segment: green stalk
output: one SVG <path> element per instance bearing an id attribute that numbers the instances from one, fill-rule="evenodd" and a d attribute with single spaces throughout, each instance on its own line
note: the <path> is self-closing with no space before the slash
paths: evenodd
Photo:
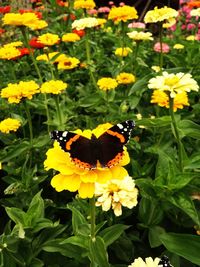
<path id="1" fill-rule="evenodd" d="M 20 27 L 22 34 L 22 35 L 24 39 L 25 46 L 29 49 L 31 59 L 35 68 L 37 74 L 40 81 L 41 84 L 42 82 L 42 76 L 40 72 L 39 68 L 36 61 L 30 46 L 28 40 L 27 32 L 25 27 Z"/>
<path id="2" fill-rule="evenodd" d="M 138 54 L 140 43 L 140 41 L 136 41 L 136 45 L 134 55 L 134 57 L 133 62 L 134 60 L 133 65 L 134 71 L 133 69 L 134 73 L 136 73 L 135 68 L 136 70 L 136 62 Z"/>
<path id="3" fill-rule="evenodd" d="M 173 110 L 174 104 L 174 98 L 171 98 L 169 95 L 169 104 L 170 104 L 169 108 L 169 112 L 171 117 L 172 125 L 174 132 L 178 147 L 178 156 L 179 168 L 182 173 L 183 171 L 183 163 L 182 146 L 183 146 L 181 141 L 178 129 L 176 122 L 176 120 L 174 114 L 174 108 Z"/>
<path id="4" fill-rule="evenodd" d="M 92 82 L 94 87 L 98 90 L 99 89 L 97 85 L 96 81 L 90 66 L 91 64 L 91 54 L 90 50 L 89 37 L 89 33 L 87 30 L 85 37 L 85 46 L 86 52 L 87 64 L 89 71 L 90 78 Z"/>
<path id="5" fill-rule="evenodd" d="M 92 242 L 95 238 L 95 227 L 96 229 L 95 220 L 95 209 L 96 211 L 95 206 L 95 197 L 94 197 L 90 199 L 90 215 L 91 229 L 91 233 L 90 231 L 91 237 Z"/>
<path id="6" fill-rule="evenodd" d="M 32 121 L 30 111 L 28 106 L 26 102 L 24 100 L 24 107 L 26 114 L 29 128 L 30 140 L 30 144 L 32 148 L 33 140 L 33 132 Z"/>
<path id="7" fill-rule="evenodd" d="M 163 62 L 163 24 L 161 21 L 159 24 L 159 36 L 160 48 L 159 61 L 159 65 L 162 72 Z"/>
<path id="8" fill-rule="evenodd" d="M 62 116 L 59 103 L 59 95 L 58 95 L 54 98 L 55 100 L 57 114 L 59 121 L 59 126 L 62 128 L 63 125 Z"/>

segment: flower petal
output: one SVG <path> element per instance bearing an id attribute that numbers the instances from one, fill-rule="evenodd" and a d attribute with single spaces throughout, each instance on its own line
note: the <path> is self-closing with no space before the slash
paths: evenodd
<path id="1" fill-rule="evenodd" d="M 57 175 L 56 175 L 52 178 L 51 183 L 52 187 L 54 187 L 56 191 L 60 192 L 61 191 L 66 190 L 70 190 L 68 191 L 74 192 L 78 190 L 80 186 L 81 181 L 80 180 L 80 176 L 75 174 L 73 175 L 65 175 L 59 174 Z"/>
<path id="2" fill-rule="evenodd" d="M 94 183 L 81 183 L 79 188 L 78 190 L 80 199 L 81 198 L 92 198 L 94 194 L 94 188 L 95 190 Z"/>

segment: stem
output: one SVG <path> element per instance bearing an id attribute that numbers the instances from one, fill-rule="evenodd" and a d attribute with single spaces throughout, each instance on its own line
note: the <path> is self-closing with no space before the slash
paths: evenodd
<path id="1" fill-rule="evenodd" d="M 160 49 L 159 61 L 159 65 L 162 72 L 163 62 L 163 39 L 162 41 L 163 37 L 162 39 L 163 35 L 163 25 L 161 21 L 159 24 L 159 35 Z"/>
<path id="2" fill-rule="evenodd" d="M 48 95 L 44 94 L 44 103 L 46 112 L 47 120 L 47 130 L 49 134 L 50 130 L 49 124 L 50 118 L 50 116 L 48 106 L 48 101 L 47 96 Z"/>
<path id="3" fill-rule="evenodd" d="M 151 0 L 148 0 L 140 16 L 138 20 L 140 23 L 142 21 L 146 13 L 146 12 L 148 9 L 151 3 Z"/>
<path id="4" fill-rule="evenodd" d="M 169 110 L 172 122 L 172 127 L 173 125 L 174 132 L 178 147 L 178 158 L 180 171 L 183 172 L 183 161 L 182 148 L 182 144 L 179 133 L 175 118 L 174 113 L 173 107 L 174 105 L 174 98 L 171 98 L 169 95 L 169 105 L 170 103 Z"/>
<path id="5" fill-rule="evenodd" d="M 95 220 L 95 197 L 94 197 L 90 199 L 90 214 L 91 230 L 91 240 L 93 241 L 95 238 L 95 227 L 96 229 Z"/>
<path id="6" fill-rule="evenodd" d="M 20 27 L 24 40 L 25 46 L 29 49 L 30 55 L 31 58 L 37 74 L 40 81 L 41 84 L 42 82 L 42 77 L 36 61 L 33 54 L 32 50 L 29 44 L 28 39 L 27 32 L 25 27 Z"/>
<path id="7" fill-rule="evenodd" d="M 139 49 L 140 43 L 140 41 L 136 41 L 136 44 L 134 56 L 133 69 L 134 67 L 134 73 L 136 73 L 135 68 L 136 70 L 136 62 Z"/>
<path id="8" fill-rule="evenodd" d="M 94 76 L 90 66 L 91 62 L 90 44 L 89 43 L 89 34 L 87 30 L 85 37 L 85 47 L 86 51 L 87 65 L 88 65 L 90 78 L 95 88 L 98 90 L 98 87 Z"/>
<path id="9" fill-rule="evenodd" d="M 27 118 L 29 128 L 30 138 L 30 144 L 32 147 L 33 141 L 33 132 L 32 121 L 30 111 L 28 106 L 26 102 L 24 102 L 24 106 Z"/>
<path id="10" fill-rule="evenodd" d="M 59 96 L 58 95 L 54 98 L 55 100 L 56 108 L 59 121 L 59 126 L 62 127 L 63 126 L 62 117 L 62 116 L 59 103 Z"/>

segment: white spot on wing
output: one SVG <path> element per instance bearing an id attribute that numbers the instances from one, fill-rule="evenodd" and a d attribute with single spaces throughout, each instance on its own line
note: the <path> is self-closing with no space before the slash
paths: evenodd
<path id="1" fill-rule="evenodd" d="M 64 137 L 66 137 L 68 133 L 67 131 L 64 131 L 62 135 Z"/>
<path id="2" fill-rule="evenodd" d="M 123 129 L 123 125 L 119 123 L 117 124 L 118 128 Z"/>

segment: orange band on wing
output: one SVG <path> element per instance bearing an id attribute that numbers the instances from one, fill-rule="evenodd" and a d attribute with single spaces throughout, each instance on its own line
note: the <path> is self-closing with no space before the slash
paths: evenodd
<path id="1" fill-rule="evenodd" d="M 92 167 L 89 163 L 83 162 L 77 158 L 73 158 L 72 160 L 76 166 L 81 167 L 79 168 L 87 169 L 88 170 L 92 168 Z"/>
<path id="2" fill-rule="evenodd" d="M 80 136 L 81 135 L 75 135 L 74 137 L 70 138 L 68 142 L 66 144 L 66 149 L 68 150 L 72 149 L 71 148 L 72 143 L 76 141 Z"/>
<path id="3" fill-rule="evenodd" d="M 106 132 L 111 135 L 114 136 L 115 136 L 120 139 L 120 142 L 123 143 L 125 142 L 125 139 L 123 135 L 117 132 L 111 131 L 112 130 L 107 130 Z"/>
<path id="4" fill-rule="evenodd" d="M 107 166 L 110 168 L 113 166 L 117 165 L 122 159 L 123 155 L 123 152 L 118 153 L 115 157 L 116 158 L 114 158 L 107 163 Z"/>

